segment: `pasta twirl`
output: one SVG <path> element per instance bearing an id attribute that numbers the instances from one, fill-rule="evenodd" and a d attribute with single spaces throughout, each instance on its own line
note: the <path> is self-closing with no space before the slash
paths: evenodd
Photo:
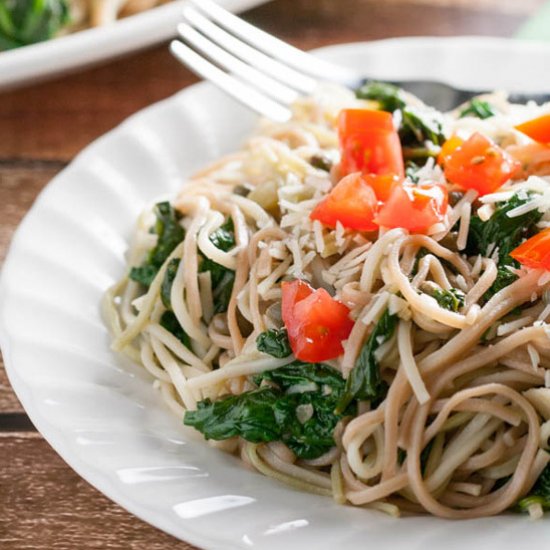
<path id="1" fill-rule="evenodd" d="M 454 113 L 439 114 L 399 90 L 370 88 L 355 95 L 346 90 L 331 88 L 295 103 L 293 119 L 286 123 L 265 122 L 241 151 L 219 161 L 187 181 L 171 203 L 160 203 L 140 218 L 129 256 L 129 272 L 105 297 L 106 315 L 112 327 L 114 347 L 142 363 L 157 382 L 170 408 L 196 429 L 264 474 L 304 490 L 392 513 L 425 511 L 445 518 L 469 518 L 497 514 L 518 504 L 537 518 L 548 504 L 544 492 L 549 458 L 546 426 L 550 409 L 548 299 L 549 278 L 544 267 L 513 255 L 520 244 L 542 232 L 550 221 L 550 188 L 546 150 L 513 127 L 520 122 L 550 111 L 547 107 L 509 105 L 501 95 L 487 96 Z M 382 132 L 395 133 L 400 157 L 391 157 L 392 182 L 385 179 L 366 134 L 385 112 L 393 113 Z M 361 112 L 370 121 L 347 135 L 342 128 L 342 112 Z M 485 147 L 466 159 L 469 147 Z M 494 181 L 494 158 L 501 181 Z M 399 216 L 389 216 L 395 203 Z"/>

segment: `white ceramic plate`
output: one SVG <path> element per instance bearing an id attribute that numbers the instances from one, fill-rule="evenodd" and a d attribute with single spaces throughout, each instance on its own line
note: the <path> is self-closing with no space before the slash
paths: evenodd
<path id="1" fill-rule="evenodd" d="M 0 53 L 0 90 L 14 87 L 78 68 L 84 67 L 158 43 L 175 36 L 175 31 L 185 0 L 179 0 L 118 21 L 110 25 L 81 31 L 48 41 Z M 265 2 L 268 0 L 217 0 L 220 5 L 234 12 L 240 12 Z"/>
<path id="2" fill-rule="evenodd" d="M 472 521 L 452 522 L 426 517 L 396 520 L 375 512 L 337 505 L 329 499 L 297 492 L 243 468 L 238 461 L 193 438 L 164 407 L 143 371 L 124 363 L 109 350 L 109 337 L 98 312 L 102 293 L 124 270 L 123 256 L 137 214 L 156 196 L 177 191 L 185 175 L 238 146 L 256 122 L 254 116 L 208 84 L 197 85 L 136 115 L 85 150 L 42 193 L 16 233 L 4 268 L 0 291 L 0 340 L 9 377 L 17 394 L 38 429 L 63 458 L 92 485 L 142 519 L 178 537 L 207 548 L 226 549 L 353 549 L 432 550 L 547 548 L 550 537 L 550 519 L 531 523 L 525 516 L 515 515 Z M 390 78 L 440 78 L 477 88 L 490 87 L 550 91 L 550 72 L 541 70 L 550 64 L 550 46 L 498 40 L 465 38 L 461 39 L 405 39 L 334 47 L 322 50 L 325 57 L 362 68 L 374 76 Z"/>

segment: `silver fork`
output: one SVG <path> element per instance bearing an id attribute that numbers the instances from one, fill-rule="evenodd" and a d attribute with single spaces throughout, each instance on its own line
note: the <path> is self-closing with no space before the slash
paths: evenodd
<path id="1" fill-rule="evenodd" d="M 274 120 L 285 121 L 292 115 L 288 106 L 301 95 L 312 93 L 321 81 L 331 81 L 355 89 L 369 79 L 353 70 L 330 63 L 296 48 L 253 26 L 222 8 L 212 0 L 190 0 L 183 10 L 184 22 L 178 25 L 179 40 L 172 41 L 170 45 L 171 52 L 184 64 L 198 75 L 210 81 L 241 102 L 260 114 Z M 431 81 L 393 81 L 392 83 L 414 94 L 427 103 L 443 111 L 451 109 L 485 91 L 460 89 L 441 82 Z M 510 94 L 510 101 L 522 103 L 531 100 L 542 102 L 550 100 L 550 94 Z"/>

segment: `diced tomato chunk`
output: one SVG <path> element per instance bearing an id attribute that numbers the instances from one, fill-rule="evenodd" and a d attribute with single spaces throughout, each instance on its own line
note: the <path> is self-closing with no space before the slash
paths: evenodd
<path id="1" fill-rule="evenodd" d="M 319 221 L 329 227 L 335 228 L 338 220 L 344 227 L 361 231 L 370 231 L 378 229 L 373 220 L 378 207 L 378 202 L 375 192 L 367 183 L 360 173 L 352 173 L 340 180 L 324 200 L 320 202 L 310 214 L 310 219 Z"/>
<path id="2" fill-rule="evenodd" d="M 363 178 L 366 184 L 372 188 L 378 200 L 384 202 L 390 197 L 393 187 L 400 184 L 404 181 L 403 177 L 396 175 L 389 174 L 383 175 L 367 174 L 363 174 Z"/>
<path id="3" fill-rule="evenodd" d="M 528 136 L 535 141 L 546 144 L 550 144 L 550 114 L 546 114 L 523 123 L 516 126 L 516 129 Z"/>
<path id="4" fill-rule="evenodd" d="M 439 165 L 444 166 L 446 160 L 459 146 L 463 145 L 464 141 L 463 139 L 455 135 L 453 135 L 443 143 L 437 161 Z"/>
<path id="5" fill-rule="evenodd" d="M 431 184 L 427 183 L 416 185 L 406 183 L 394 186 L 387 201 L 381 208 L 374 221 L 379 225 L 388 228 L 403 228 L 413 232 L 423 232 L 436 223 L 443 221 L 448 207 L 448 195 L 446 187 L 440 184 Z"/>
<path id="6" fill-rule="evenodd" d="M 445 175 L 448 180 L 466 189 L 475 189 L 482 195 L 494 192 L 515 175 L 520 168 L 519 163 L 513 159 L 510 155 L 491 140 L 479 133 L 474 133 L 470 138 L 445 157 L 444 168 Z"/>
<path id="7" fill-rule="evenodd" d="M 393 174 L 404 177 L 404 167 L 401 144 L 391 113 L 382 111 L 363 109 L 345 109 L 340 112 L 338 124 L 341 154 L 341 169 L 343 176 L 357 171 L 373 174 Z"/>
<path id="8" fill-rule="evenodd" d="M 308 362 L 319 362 L 337 357 L 343 353 L 342 341 L 348 338 L 354 323 L 349 317 L 349 310 L 345 305 L 331 297 L 325 289 L 314 290 L 306 281 L 296 280 L 282 283 L 282 318 L 287 331 L 291 348 L 296 358 Z"/>
<path id="9" fill-rule="evenodd" d="M 521 264 L 527 267 L 538 269 L 550 270 L 550 228 L 547 228 L 529 239 L 514 249 L 509 255 Z"/>

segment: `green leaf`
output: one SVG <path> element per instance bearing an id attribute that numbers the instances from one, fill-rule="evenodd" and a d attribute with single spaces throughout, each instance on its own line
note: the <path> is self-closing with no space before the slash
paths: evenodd
<path id="1" fill-rule="evenodd" d="M 532 197 L 520 198 L 516 193 L 508 201 L 497 203 L 495 212 L 485 223 L 476 215 L 471 217 L 467 246 L 465 252 L 470 256 L 481 254 L 486 257 L 491 256 L 498 246 L 498 268 L 497 279 L 483 297 L 484 301 L 489 300 L 494 294 L 515 281 L 518 277 L 509 271 L 508 267 L 520 267 L 518 263 L 510 257 L 509 253 L 525 240 L 538 232 L 537 224 L 543 215 L 537 210 L 533 210 L 522 215 L 513 217 L 506 215 L 509 211 L 530 201 Z"/>
<path id="2" fill-rule="evenodd" d="M 203 258 L 199 270 L 201 272 L 210 272 L 214 306 L 214 313 L 222 313 L 227 311 L 235 279 L 235 272 L 219 264 L 208 258 Z M 222 251 L 227 252 L 233 248 L 236 244 L 234 232 L 233 222 L 230 217 L 224 224 L 210 235 L 210 239 L 213 244 Z"/>
<path id="3" fill-rule="evenodd" d="M 465 297 L 464 293 L 460 289 L 452 288 L 448 290 L 439 289 L 435 290 L 432 295 L 436 300 L 440 306 L 451 311 L 456 312 L 464 306 L 464 301 Z"/>
<path id="4" fill-rule="evenodd" d="M 407 106 L 402 109 L 402 120 L 399 132 L 400 137 L 403 147 L 413 148 L 422 146 L 429 142 L 436 146 L 441 146 L 446 140 L 442 127 L 442 119 L 440 113 L 434 112 L 421 112 L 418 108 Z M 438 153 L 435 151 L 428 151 L 430 157 Z"/>
<path id="5" fill-rule="evenodd" d="M 0 3 L 0 49 L 8 49 L 43 41 L 52 37 L 64 26 L 69 22 L 69 5 L 67 0 L 5 0 Z"/>
<path id="6" fill-rule="evenodd" d="M 337 412 L 342 412 L 354 399 L 377 401 L 383 398 L 387 390 L 387 384 L 382 380 L 378 363 L 375 357 L 376 350 L 393 336 L 398 320 L 397 315 L 392 315 L 386 310 L 370 334 L 362 348 L 356 363 L 347 380 L 345 389 L 342 396 L 337 405 Z"/>
<path id="7" fill-rule="evenodd" d="M 344 415 L 335 413 L 335 407 L 345 383 L 339 372 L 328 365 L 297 362 L 254 376 L 254 382 L 263 387 L 235 396 L 224 397 L 217 401 L 205 400 L 199 403 L 196 411 L 186 411 L 183 423 L 194 427 L 208 438 L 223 440 L 237 435 L 251 442 L 283 441 L 300 458 L 306 459 L 317 458 L 335 446 L 333 434 L 336 424 Z M 354 403 L 345 410 L 345 415 L 353 414 L 356 408 Z"/>
<path id="8" fill-rule="evenodd" d="M 190 349 L 191 345 L 190 338 L 181 326 L 178 321 L 176 317 L 172 311 L 165 311 L 162 315 L 160 319 L 160 325 L 172 334 L 185 346 Z"/>
<path id="9" fill-rule="evenodd" d="M 157 243 L 154 248 L 150 250 L 145 261 L 141 266 L 131 268 L 129 277 L 148 288 L 158 272 L 166 260 L 179 243 L 183 241 L 185 234 L 183 227 L 179 224 L 179 215 L 168 202 L 157 203 L 154 210 L 156 217 L 155 225 L 151 228 L 151 232 L 158 236 Z"/>
<path id="10" fill-rule="evenodd" d="M 239 435 L 248 441 L 255 443 L 274 441 L 280 439 L 281 431 L 275 417 L 274 405 L 279 397 L 278 392 L 269 388 L 263 388 L 238 395 L 223 397 L 213 403 L 209 398 L 199 402 L 195 411 L 186 411 L 184 418 L 184 424 L 193 427 L 202 433 L 206 439 L 223 440 Z"/>
<path id="11" fill-rule="evenodd" d="M 525 511 L 533 504 L 539 504 L 546 510 L 550 510 L 550 465 L 547 465 L 537 480 L 530 494 L 522 499 L 518 503 L 520 510 Z"/>
<path id="12" fill-rule="evenodd" d="M 356 92 L 357 98 L 377 101 L 381 110 L 392 112 L 404 108 L 406 104 L 402 97 L 402 93 L 401 89 L 393 85 L 386 83 L 370 81 L 363 84 Z"/>
<path id="13" fill-rule="evenodd" d="M 173 258 L 168 264 L 166 269 L 160 291 L 161 299 L 163 304 L 167 309 L 171 309 L 171 291 L 173 282 L 177 273 L 178 268 L 180 263 L 180 259 Z"/>
<path id="14" fill-rule="evenodd" d="M 130 269 L 129 278 L 141 284 L 146 287 L 149 287 L 154 279 L 159 270 L 159 267 L 149 264 L 145 264 L 138 267 L 133 267 Z"/>
<path id="15" fill-rule="evenodd" d="M 335 369 L 327 365 L 320 363 L 304 363 L 297 361 L 289 365 L 262 373 L 254 377 L 254 381 L 258 386 L 265 380 L 273 382 L 279 386 L 283 391 L 287 391 L 293 388 L 299 387 L 303 388 L 314 383 L 315 387 L 312 391 L 322 391 L 325 395 L 341 393 L 345 386 L 345 382 L 340 373 Z M 330 392 L 324 387 L 330 388 Z"/>
<path id="16" fill-rule="evenodd" d="M 219 249 L 225 252 L 227 252 L 233 248 L 236 244 L 234 232 L 234 227 L 232 219 L 228 218 L 225 223 L 210 235 L 210 241 Z"/>
<path id="17" fill-rule="evenodd" d="M 470 117 L 476 117 L 480 119 L 486 119 L 495 116 L 496 112 L 489 102 L 477 99 L 474 99 L 466 105 L 464 109 L 461 110 L 459 114 L 459 118 Z"/>
<path id="18" fill-rule="evenodd" d="M 270 329 L 259 334 L 256 340 L 257 349 L 262 352 L 277 358 L 283 358 L 291 355 L 292 351 L 288 339 L 287 331 L 284 329 Z"/>

